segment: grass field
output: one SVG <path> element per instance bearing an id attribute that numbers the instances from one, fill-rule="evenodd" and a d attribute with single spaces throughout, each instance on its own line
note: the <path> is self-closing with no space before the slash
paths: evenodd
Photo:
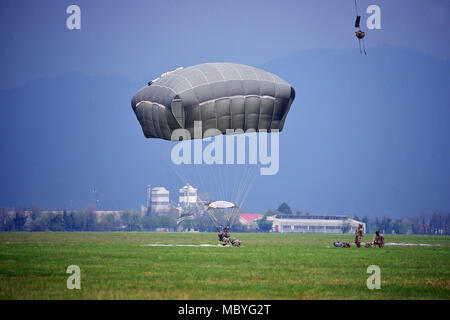
<path id="1" fill-rule="evenodd" d="M 0 233 L 0 299 L 450 299 L 450 237 L 440 236 L 387 236 L 387 242 L 399 242 L 440 244 L 440 247 L 337 248 L 332 247 L 333 240 L 351 241 L 352 235 L 252 234 L 232 234 L 243 241 L 242 248 L 202 247 L 146 247 L 141 245 L 153 243 L 201 244 L 206 243 L 217 244 L 217 235 L 212 233 L 47 233 Z M 67 275 L 66 270 L 69 265 L 78 265 L 81 270 L 81 290 L 70 290 L 66 288 Z M 369 290 L 366 286 L 366 281 L 369 276 L 366 272 L 368 265 L 378 265 L 381 269 L 381 290 Z M 372 235 L 365 235 L 363 241 L 372 240 Z"/>

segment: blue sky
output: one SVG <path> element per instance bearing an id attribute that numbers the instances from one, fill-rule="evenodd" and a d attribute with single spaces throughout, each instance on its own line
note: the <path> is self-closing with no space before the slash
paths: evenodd
<path id="1" fill-rule="evenodd" d="M 171 145 L 164 142 L 145 139 L 130 107 L 131 96 L 149 80 L 177 67 L 212 61 L 236 62 L 263 68 L 282 77 L 295 87 L 297 96 L 280 137 L 280 171 L 278 175 L 259 179 L 249 194 L 244 209 L 259 213 L 286 200 L 293 208 L 318 214 L 326 213 L 403 216 L 450 208 L 450 144 L 449 113 L 450 2 L 443 1 L 357 1 L 365 29 L 365 8 L 372 3 L 381 7 L 381 30 L 366 30 L 367 56 L 360 56 L 353 26 L 355 15 L 354 1 L 181 1 L 0 1 L 1 58 L 0 89 L 1 118 L 6 120 L 0 128 L 0 176 L 0 205 L 38 205 L 45 208 L 82 208 L 89 199 L 88 189 L 96 185 L 103 194 L 102 209 L 137 208 L 145 202 L 145 188 L 147 184 L 167 186 L 175 196 L 182 183 L 161 160 L 160 154 L 169 154 Z M 81 30 L 67 30 L 66 25 L 66 9 L 72 3 L 81 7 Z M 216 184 L 210 177 L 208 185 Z"/>
<path id="2" fill-rule="evenodd" d="M 192 65 L 207 61 L 231 61 L 254 65 L 260 65 L 277 58 L 308 49 L 354 48 L 357 44 L 353 32 L 355 13 L 353 0 L 331 1 L 320 0 L 308 1 L 231 0 L 227 1 L 195 0 L 131 1 L 127 2 L 107 0 L 89 1 L 2 1 L 0 5 L 1 54 L 0 65 L 1 69 L 0 88 L 11 88 L 33 79 L 79 71 L 94 75 L 124 75 L 137 79 L 146 79 L 181 65 Z M 415 1 L 402 0 L 394 1 L 358 1 L 358 5 L 364 21 L 368 17 L 364 10 L 372 3 L 381 7 L 381 30 L 367 30 L 367 47 L 385 44 L 405 47 L 443 59 L 450 58 L 450 43 L 448 39 L 450 27 L 450 4 L 447 0 Z M 82 30 L 67 30 L 66 25 L 66 9 L 72 3 L 81 7 Z"/>

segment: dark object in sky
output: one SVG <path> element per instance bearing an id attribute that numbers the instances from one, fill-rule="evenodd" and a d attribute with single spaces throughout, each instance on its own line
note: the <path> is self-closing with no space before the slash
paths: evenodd
<path id="1" fill-rule="evenodd" d="M 359 30 L 355 31 L 355 33 L 358 40 L 360 51 L 360 53 L 362 53 L 366 54 L 364 38 L 365 37 L 365 33 L 361 30 L 360 25 L 361 16 L 358 13 L 357 0 L 355 0 L 355 10 L 356 14 L 355 27 L 356 28 Z"/>
<path id="2" fill-rule="evenodd" d="M 360 22 L 361 16 L 358 15 L 356 18 L 355 24 L 355 28 L 360 28 Z"/>
<path id="3" fill-rule="evenodd" d="M 357 38 L 360 39 L 364 39 L 365 35 L 365 33 L 361 30 L 357 30 L 355 33 Z"/>
<path id="4" fill-rule="evenodd" d="M 266 130 L 282 130 L 284 125 L 287 114 L 295 97 L 295 90 L 290 84 L 277 76 L 265 71 L 249 66 L 232 63 L 205 63 L 184 69 L 180 68 L 162 75 L 137 92 L 132 99 L 132 107 L 141 126 L 145 137 L 171 140 L 171 136 L 174 130 L 184 128 L 190 132 L 191 138 L 194 138 L 194 121 L 202 121 L 202 134 L 209 129 L 217 129 L 216 133 L 211 135 L 225 134 L 227 129 L 242 130 L 254 129 L 255 131 Z"/>

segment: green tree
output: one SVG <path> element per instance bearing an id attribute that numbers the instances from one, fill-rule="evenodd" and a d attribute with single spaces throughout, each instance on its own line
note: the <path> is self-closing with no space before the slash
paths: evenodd
<path id="1" fill-rule="evenodd" d="M 277 210 L 278 211 L 283 214 L 286 214 L 291 215 L 292 213 L 292 211 L 288 204 L 286 202 L 282 202 L 284 203 L 281 203 Z"/>
<path id="2" fill-rule="evenodd" d="M 117 220 L 119 219 L 116 219 L 115 215 L 111 213 L 109 213 L 104 217 L 102 221 L 98 223 L 98 230 L 103 231 L 116 231 L 119 229 L 120 225 L 120 221 Z"/>
<path id="3" fill-rule="evenodd" d="M 41 216 L 42 212 L 41 208 L 37 206 L 33 206 L 30 208 L 31 214 L 31 220 L 33 221 L 37 219 Z"/>
<path id="4" fill-rule="evenodd" d="M 392 224 L 391 226 L 392 219 L 384 215 L 380 223 L 380 231 L 384 233 L 391 233 L 392 229 Z"/>
<path id="5" fill-rule="evenodd" d="M 264 213 L 264 217 L 272 216 L 281 214 L 281 212 L 276 210 L 270 209 L 269 209 Z"/>
<path id="6" fill-rule="evenodd" d="M 0 207 L 0 231 L 12 231 L 14 227 L 14 218 L 10 216 L 8 208 L 6 208 L 2 207 L 1 209 Z"/>
<path id="7" fill-rule="evenodd" d="M 97 223 L 98 225 L 97 217 L 96 213 L 92 211 L 89 211 L 85 213 L 85 225 L 86 231 L 96 231 L 97 229 Z"/>
<path id="8" fill-rule="evenodd" d="M 126 211 L 121 214 L 121 220 L 123 224 L 124 224 L 127 231 L 140 231 L 141 229 L 141 221 L 140 216 L 138 213 L 130 211 Z"/>
<path id="9" fill-rule="evenodd" d="M 64 229 L 64 224 L 63 215 L 59 213 L 49 213 L 46 218 L 47 218 L 47 227 L 49 231 L 63 231 Z"/>
<path id="10" fill-rule="evenodd" d="M 348 220 L 344 220 L 346 221 L 343 221 L 341 228 L 342 233 L 344 234 L 349 232 L 351 228 L 351 225 Z"/>
<path id="11" fill-rule="evenodd" d="M 370 225 L 368 216 L 364 216 L 361 221 L 366 224 L 366 231 L 364 232 L 368 233 L 373 232 L 372 227 Z"/>
<path id="12" fill-rule="evenodd" d="M 25 212 L 23 208 L 21 207 L 17 207 L 15 210 L 15 215 L 13 220 L 14 230 L 19 231 L 24 231 L 24 227 L 27 220 L 27 217 Z"/>
<path id="13" fill-rule="evenodd" d="M 63 222 L 65 231 L 73 231 L 75 230 L 74 213 L 72 212 L 69 213 L 65 210 L 64 209 L 63 216 Z"/>
<path id="14" fill-rule="evenodd" d="M 269 221 L 265 215 L 264 217 L 260 219 L 257 221 L 258 229 L 263 232 L 268 232 L 271 230 L 272 230 L 273 221 Z"/>

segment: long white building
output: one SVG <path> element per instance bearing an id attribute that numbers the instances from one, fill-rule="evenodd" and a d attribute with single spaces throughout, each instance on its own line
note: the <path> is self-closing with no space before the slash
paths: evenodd
<path id="1" fill-rule="evenodd" d="M 267 217 L 267 220 L 273 221 L 272 228 L 273 232 L 288 233 L 343 233 L 343 229 L 347 233 L 354 233 L 359 224 L 362 224 L 365 232 L 366 228 L 365 223 L 353 219 L 346 216 L 322 215 L 301 216 L 291 215 L 276 215 Z"/>

